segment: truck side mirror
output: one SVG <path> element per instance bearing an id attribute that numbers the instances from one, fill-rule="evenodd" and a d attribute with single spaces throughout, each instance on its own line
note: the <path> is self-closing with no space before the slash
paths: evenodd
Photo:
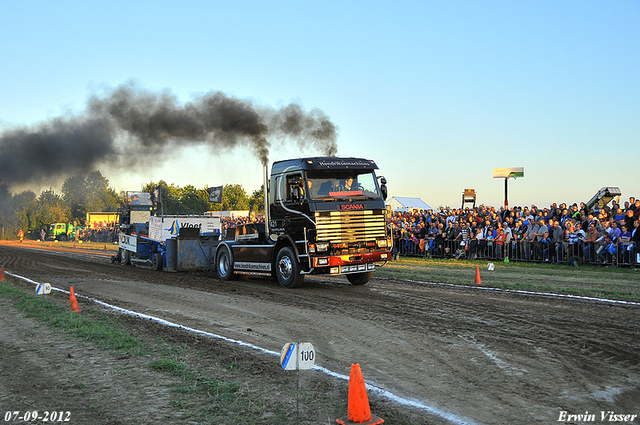
<path id="1" fill-rule="evenodd" d="M 380 187 L 383 199 L 384 200 L 386 201 L 388 195 L 388 191 L 386 185 L 387 181 L 385 177 L 382 176 L 380 177 L 381 187 Z"/>

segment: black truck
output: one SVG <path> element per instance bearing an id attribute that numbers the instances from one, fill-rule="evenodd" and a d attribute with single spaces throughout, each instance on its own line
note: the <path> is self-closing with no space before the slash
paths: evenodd
<path id="1" fill-rule="evenodd" d="M 369 281 L 377 264 L 382 265 L 391 259 L 392 238 L 387 230 L 385 201 L 387 193 L 386 180 L 375 175 L 377 167 L 375 161 L 359 158 L 312 157 L 278 161 L 273 164 L 270 177 L 265 187 L 265 223 L 243 225 L 230 229 L 216 250 L 215 265 L 221 279 L 227 280 L 239 275 L 249 275 L 275 277 L 284 288 L 300 287 L 306 274 L 344 274 L 352 284 L 361 285 Z M 266 184 L 268 174 L 265 166 L 264 174 Z"/>
<path id="2" fill-rule="evenodd" d="M 376 165 L 374 161 L 360 158 L 310 157 L 274 162 L 270 176 L 264 166 L 265 210 L 265 223 L 251 223 L 229 228 L 225 234 L 221 229 L 220 218 L 213 215 L 204 217 L 190 216 L 154 216 L 149 200 L 141 205 L 141 211 L 136 210 L 133 200 L 129 201 L 131 212 L 121 215 L 119 241 L 120 251 L 111 261 L 159 270 L 181 271 L 215 269 L 222 280 L 231 280 L 241 275 L 274 278 L 284 287 L 293 288 L 302 285 L 306 274 L 345 275 L 353 285 L 362 285 L 370 280 L 376 265 L 382 265 L 391 259 L 392 238 L 387 229 L 386 180 L 375 175 Z"/>

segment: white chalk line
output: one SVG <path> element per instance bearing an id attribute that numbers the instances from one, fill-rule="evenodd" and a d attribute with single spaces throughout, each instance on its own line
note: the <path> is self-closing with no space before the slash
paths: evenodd
<path id="1" fill-rule="evenodd" d="M 640 306 L 639 302 L 626 301 L 622 300 L 615 300 L 609 299 L 566 294 L 562 294 L 543 292 L 539 292 L 501 288 L 489 287 L 478 285 L 474 286 L 446 283 L 430 282 L 408 279 L 402 279 L 405 281 L 413 283 L 436 286 L 444 286 L 458 288 L 482 290 L 511 293 L 526 295 L 536 296 L 564 298 L 575 299 L 599 302 L 635 306 Z M 394 280 L 389 278 L 378 277 L 374 279 L 385 280 Z"/>
<path id="2" fill-rule="evenodd" d="M 136 312 L 112 305 L 96 299 L 81 295 L 76 292 L 75 294 L 77 298 L 82 298 L 124 314 L 150 320 L 166 326 L 179 329 L 231 343 L 267 354 L 280 357 L 280 353 L 265 349 L 249 343 L 189 327 L 175 323 L 153 316 Z M 451 413 L 445 412 L 416 400 L 412 400 L 401 397 L 373 385 L 365 383 L 367 390 L 402 405 L 416 408 L 445 419 L 452 423 L 462 425 L 474 425 L 475 423 L 468 419 L 459 417 Z M 314 364 L 313 369 L 328 375 L 342 380 L 349 381 L 350 377 L 330 370 Z M 40 283 L 19 275 L 5 271 L 5 274 L 35 285 L 37 287 Z M 70 291 L 63 290 L 52 286 L 51 290 L 70 295 Z"/>

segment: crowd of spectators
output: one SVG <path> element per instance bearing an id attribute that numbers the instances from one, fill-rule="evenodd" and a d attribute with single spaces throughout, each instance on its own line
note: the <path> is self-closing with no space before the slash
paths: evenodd
<path id="1" fill-rule="evenodd" d="M 88 242 L 99 242 L 110 243 L 117 242 L 117 237 L 119 229 L 117 228 L 115 223 L 105 223 L 102 222 L 98 223 L 93 223 L 92 227 L 79 228 L 81 227 L 76 228 L 76 233 L 75 237 L 77 241 Z"/>
<path id="2" fill-rule="evenodd" d="M 221 216 L 221 225 L 223 232 L 227 229 L 230 228 L 245 224 L 254 223 L 264 223 L 265 218 L 264 215 L 251 215 L 251 217 L 243 216 Z"/>
<path id="3" fill-rule="evenodd" d="M 393 258 L 400 256 L 416 256 L 455 259 L 483 259 L 549 262 L 568 264 L 574 262 L 609 265 L 637 265 L 640 217 L 640 199 L 631 198 L 622 205 L 613 202 L 611 206 L 587 208 L 585 203 L 568 205 L 555 203 L 542 209 L 535 205 L 512 208 L 484 206 L 454 209 L 442 207 L 438 210 L 417 210 L 391 213 L 387 225 L 393 238 Z M 117 230 L 114 223 L 101 223 L 76 231 L 76 239 L 91 242 L 112 242 L 117 240 Z M 221 216 L 222 235 L 226 234 L 227 229 L 249 223 L 264 223 L 264 214 L 249 216 Z"/>
<path id="4" fill-rule="evenodd" d="M 486 259 L 510 261 L 531 261 L 569 264 L 573 262 L 609 265 L 636 265 L 640 235 L 640 201 L 632 197 L 622 205 L 614 202 L 610 206 L 587 208 L 585 203 L 568 205 L 563 203 L 540 208 L 535 205 L 512 208 L 484 206 L 454 209 L 442 207 L 438 210 L 417 210 L 391 213 L 388 224 L 394 242 L 393 249 L 394 259 L 401 255 L 456 259 Z M 221 217 L 223 233 L 229 228 L 248 223 L 264 223 L 264 215 L 248 217 Z"/>
<path id="5" fill-rule="evenodd" d="M 393 255 L 421 256 L 439 258 L 471 259 L 482 258 L 501 260 L 535 261 L 561 263 L 581 262 L 610 265 L 637 264 L 637 245 L 640 234 L 638 227 L 640 216 L 640 201 L 632 197 L 622 205 L 614 203 L 610 206 L 596 207 L 588 210 L 585 203 L 569 205 L 555 203 L 546 208 L 526 207 L 499 208 L 483 206 L 461 209 L 441 208 L 437 210 L 416 210 L 412 212 L 393 212 L 389 225 L 394 240 Z"/>

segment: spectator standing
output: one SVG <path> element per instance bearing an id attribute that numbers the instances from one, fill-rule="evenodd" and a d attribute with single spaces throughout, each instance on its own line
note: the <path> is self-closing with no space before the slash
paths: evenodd
<path id="1" fill-rule="evenodd" d="M 629 259 L 629 249 L 631 237 L 631 233 L 627 229 L 626 225 L 622 225 L 620 236 L 618 238 L 618 259 L 624 263 L 630 263 Z"/>
<path id="2" fill-rule="evenodd" d="M 638 255 L 637 255 L 640 251 L 638 248 L 640 241 L 640 220 L 635 220 L 633 224 L 633 228 L 630 233 L 631 233 L 629 251 L 633 258 L 632 263 L 636 264 L 640 263 L 638 260 Z"/>
<path id="3" fill-rule="evenodd" d="M 485 236 L 487 251 L 487 256 L 491 258 L 495 257 L 495 240 L 498 234 L 496 229 L 493 225 L 489 225 L 485 232 Z"/>
<path id="4" fill-rule="evenodd" d="M 541 251 L 541 258 L 542 258 L 544 262 L 549 262 L 551 257 L 551 242 L 549 237 L 549 233 L 550 232 L 546 231 L 541 235 L 541 238 L 539 242 L 539 246 Z"/>
<path id="5" fill-rule="evenodd" d="M 528 224 L 527 232 L 524 238 L 525 259 L 529 260 L 533 259 L 532 255 L 535 244 L 535 240 L 539 225 L 531 220 L 525 221 L 525 223 Z"/>
<path id="6" fill-rule="evenodd" d="M 471 239 L 471 233 L 467 223 L 466 221 L 462 223 L 461 234 L 461 248 L 467 253 L 468 253 L 469 247 L 469 243 Z"/>
<path id="7" fill-rule="evenodd" d="M 584 249 L 583 249 L 585 241 L 586 241 L 586 234 L 584 230 L 583 231 L 582 226 L 580 222 L 579 222 L 575 224 L 575 232 L 579 245 L 580 249 L 578 251 L 580 255 L 584 255 Z"/>
<path id="8" fill-rule="evenodd" d="M 621 231 L 616 221 L 612 221 L 608 230 L 609 236 L 609 237 L 613 243 L 616 243 L 621 234 Z"/>
<path id="9" fill-rule="evenodd" d="M 630 230 L 633 228 L 633 222 L 635 219 L 633 210 L 629 209 L 628 209 L 626 213 L 622 222 L 626 225 L 627 229 Z"/>
<path id="10" fill-rule="evenodd" d="M 505 253 L 504 248 L 506 238 L 505 234 L 504 229 L 500 228 L 501 229 L 498 229 L 497 235 L 495 239 L 496 247 L 496 255 L 498 259 L 502 259 L 505 257 Z"/>
<path id="11" fill-rule="evenodd" d="M 596 247 L 597 243 L 596 242 L 599 237 L 599 234 L 597 229 L 595 220 L 592 220 L 589 225 L 587 232 L 587 236 L 585 242 L 584 250 L 585 258 L 588 262 L 595 261 L 595 257 Z"/>
<path id="12" fill-rule="evenodd" d="M 559 263 L 563 261 L 563 248 L 564 232 L 560 224 L 559 220 L 554 220 L 552 230 L 550 233 L 550 247 L 555 256 L 554 263 Z"/>
<path id="13" fill-rule="evenodd" d="M 547 233 L 547 239 L 549 230 L 544 218 L 540 218 L 538 222 L 538 226 L 534 233 L 535 237 L 535 246 L 538 254 L 538 258 L 542 258 L 542 248 L 541 244 L 545 233 Z M 548 244 L 547 247 L 548 250 Z"/>

